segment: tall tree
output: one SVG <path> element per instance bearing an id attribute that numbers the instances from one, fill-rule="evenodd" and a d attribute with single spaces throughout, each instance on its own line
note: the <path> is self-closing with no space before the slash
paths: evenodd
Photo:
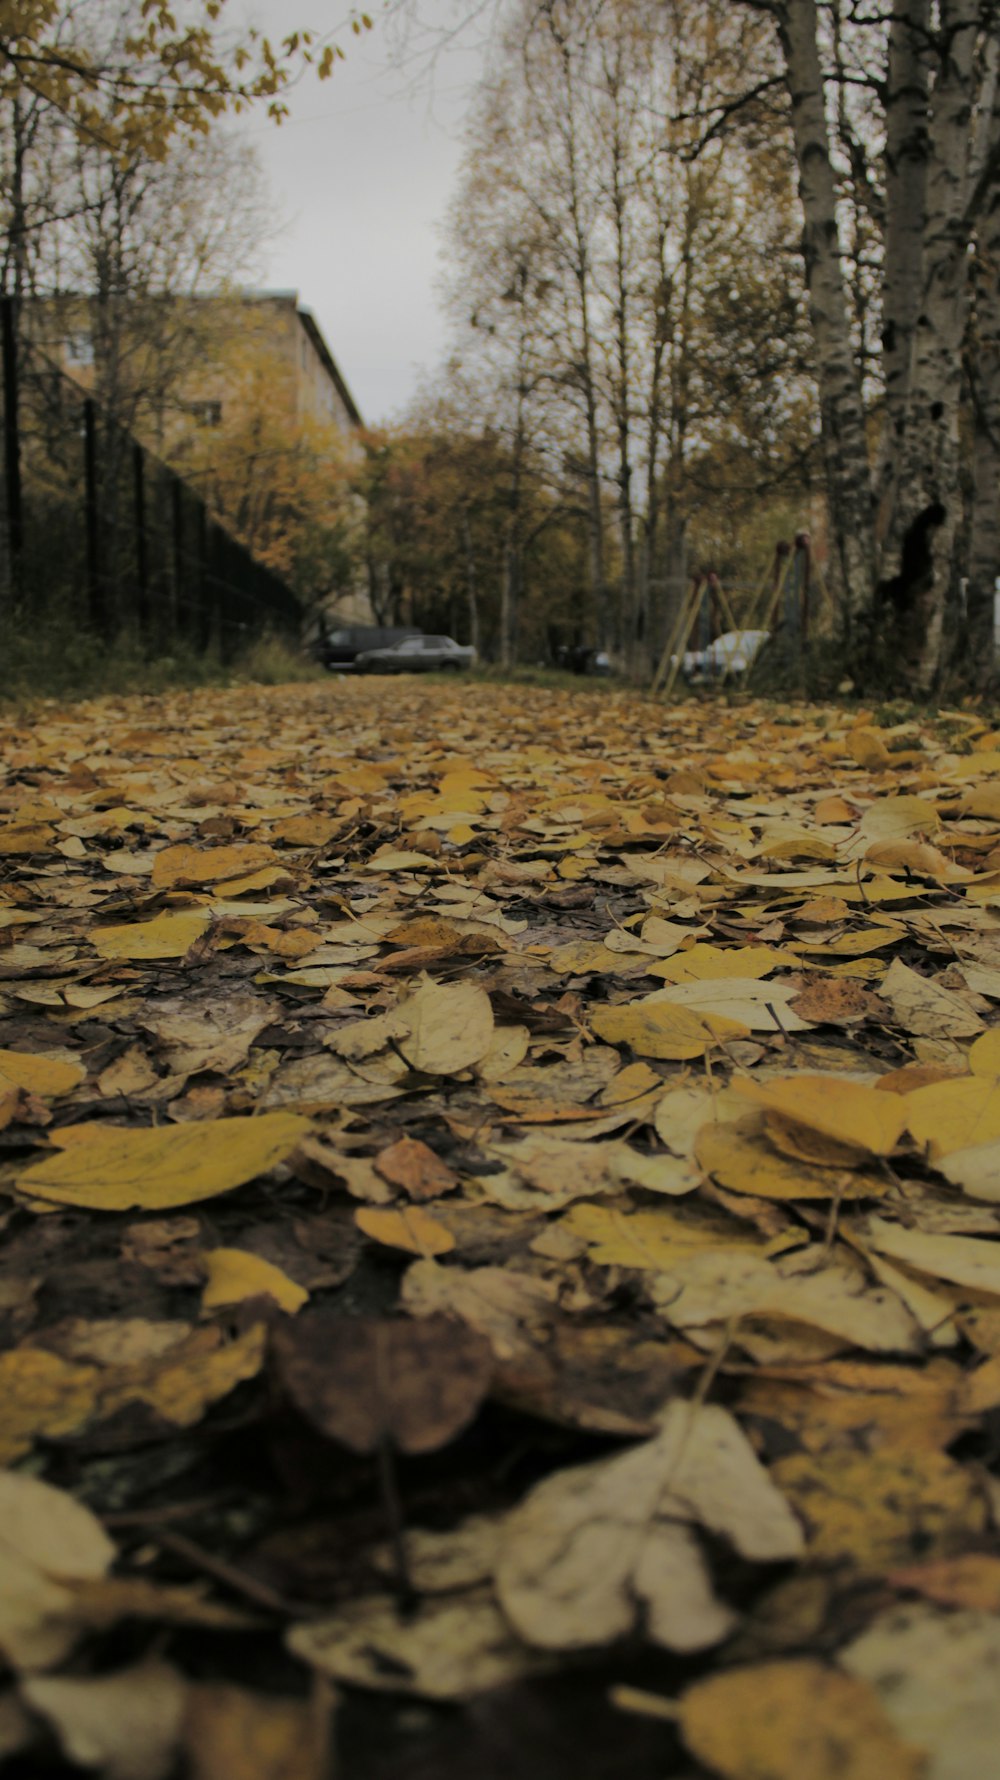
<path id="1" fill-rule="evenodd" d="M 861 673 L 871 672 L 871 631 L 881 623 L 897 676 L 922 692 L 931 688 L 947 661 L 946 615 L 956 602 L 963 536 L 963 346 L 969 331 L 972 248 L 988 267 L 993 191 L 1000 163 L 1000 114 L 997 107 L 998 8 L 989 0 L 878 0 L 864 11 L 842 7 L 844 35 L 863 39 L 867 77 L 860 82 L 877 102 L 867 140 L 855 139 L 882 214 L 879 274 L 884 399 L 879 455 L 871 456 L 864 366 L 852 328 L 843 233 L 845 180 L 830 125 L 836 81 L 843 80 L 816 0 L 749 0 L 756 10 L 771 14 L 782 51 L 803 216 L 802 244 L 820 396 L 826 481 L 845 622 Z M 980 527 L 973 605 L 981 613 L 1000 562 L 985 561 L 987 531 Z M 981 285 L 980 325 L 991 336 L 989 272 Z"/>

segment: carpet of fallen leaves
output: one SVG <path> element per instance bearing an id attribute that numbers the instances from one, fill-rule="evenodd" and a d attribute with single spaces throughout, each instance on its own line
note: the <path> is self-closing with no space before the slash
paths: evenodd
<path id="1" fill-rule="evenodd" d="M 667 709 L 620 694 L 338 682 L 54 708 L 3 732 L 0 798 L 0 1654 L 0 1753 L 26 1774 L 81 1773 L 131 1780 L 466 1780 L 466 1776 L 654 1780 L 968 1780 L 994 1771 L 1000 1707 L 1000 733 L 972 711 L 879 727 L 872 713 L 720 702 Z"/>

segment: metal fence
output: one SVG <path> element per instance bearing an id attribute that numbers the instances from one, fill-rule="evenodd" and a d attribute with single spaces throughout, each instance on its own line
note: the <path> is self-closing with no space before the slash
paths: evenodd
<path id="1" fill-rule="evenodd" d="M 19 626 L 54 622 L 85 629 L 110 642 L 126 634 L 138 638 L 151 654 L 167 653 L 178 644 L 231 659 L 244 643 L 269 630 L 298 636 L 303 616 L 298 598 L 280 578 L 256 560 L 209 512 L 199 494 L 140 442 L 102 413 L 83 389 L 43 356 L 18 341 L 13 300 L 0 297 L 3 432 L 3 487 L 0 505 L 0 610 Z"/>

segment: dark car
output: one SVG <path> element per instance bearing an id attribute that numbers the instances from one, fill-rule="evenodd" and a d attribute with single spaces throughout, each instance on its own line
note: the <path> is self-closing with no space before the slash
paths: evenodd
<path id="1" fill-rule="evenodd" d="M 332 672 L 350 672 L 355 670 L 357 657 L 361 653 L 393 645 L 405 639 L 421 635 L 414 627 L 358 626 L 343 626 L 320 632 L 311 647 L 316 659 Z"/>
<path id="2" fill-rule="evenodd" d="M 469 668 L 476 662 L 476 652 L 473 647 L 460 645 L 448 636 L 434 635 L 410 635 L 389 646 L 369 649 L 358 654 L 354 663 L 358 672 L 401 672 L 457 670 Z"/>

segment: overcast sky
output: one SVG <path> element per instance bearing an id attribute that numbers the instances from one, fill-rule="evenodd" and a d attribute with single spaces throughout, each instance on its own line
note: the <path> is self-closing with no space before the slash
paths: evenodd
<path id="1" fill-rule="evenodd" d="M 254 146 L 266 173 L 281 231 L 265 249 L 260 282 L 270 288 L 294 289 L 313 312 L 367 423 L 396 417 L 414 393 L 422 370 L 432 370 L 443 352 L 445 334 L 432 287 L 438 270 L 439 230 L 455 185 L 461 150 L 461 122 L 471 86 L 482 63 L 474 44 L 463 45 L 439 56 L 432 74 L 423 60 L 399 70 L 373 6 L 376 28 L 361 38 L 338 32 L 348 54 L 325 83 L 306 75 L 290 97 L 292 117 L 279 128 L 254 114 L 236 132 Z M 239 9 L 277 37 L 296 27 L 313 27 L 322 34 L 343 14 L 334 0 L 242 0 Z M 448 0 L 431 0 L 431 9 L 443 17 Z"/>

